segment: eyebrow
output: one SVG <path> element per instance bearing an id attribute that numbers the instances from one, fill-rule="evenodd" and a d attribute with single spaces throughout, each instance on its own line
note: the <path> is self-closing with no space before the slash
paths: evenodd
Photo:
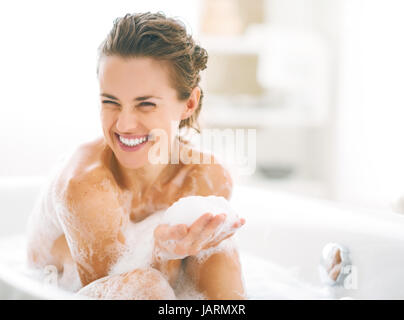
<path id="1" fill-rule="evenodd" d="M 145 95 L 147 96 L 142 96 L 134 98 L 133 101 L 143 101 L 148 99 L 153 98 L 161 99 L 161 97 L 154 96 L 150 95 Z M 118 101 L 119 99 L 110 94 L 104 93 L 99 94 L 104 97 L 110 98 L 111 99 L 116 100 Z"/>

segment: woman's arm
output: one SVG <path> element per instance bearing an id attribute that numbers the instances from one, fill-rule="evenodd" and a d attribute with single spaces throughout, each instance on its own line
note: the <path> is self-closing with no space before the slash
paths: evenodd
<path id="1" fill-rule="evenodd" d="M 222 300 L 229 299 L 245 299 L 245 292 L 243 282 L 242 270 L 237 249 L 235 248 L 227 249 L 214 253 L 205 259 L 201 260 L 194 256 L 187 257 L 185 261 L 185 272 L 194 279 L 195 283 L 200 291 L 205 294 L 208 299 L 218 299 Z M 198 187 L 195 195 L 211 195 L 222 196 L 228 200 L 230 200 L 233 186 L 231 176 L 224 167 L 219 164 L 215 163 L 214 164 L 198 165 L 191 171 L 185 184 L 190 184 L 196 180 Z M 240 227 L 246 222 L 242 218 L 235 228 L 236 229 Z"/>
<path id="2" fill-rule="evenodd" d="M 201 292 L 205 294 L 208 299 L 243 299 L 245 294 L 243 284 L 241 266 L 239 260 L 237 249 L 228 249 L 215 253 L 203 260 L 198 259 L 197 256 L 201 249 L 205 249 L 216 245 L 233 234 L 228 234 L 204 244 L 205 240 L 211 237 L 216 231 L 224 217 L 219 215 L 213 218 L 208 214 L 201 217 L 196 221 L 187 230 L 186 225 L 168 226 L 160 225 L 155 231 L 155 236 L 163 242 L 166 240 L 176 240 L 175 245 L 169 250 L 180 255 L 185 255 L 184 264 L 186 273 L 194 279 L 195 283 Z M 232 189 L 232 182 L 230 176 L 226 170 L 218 164 L 212 164 L 210 165 L 202 165 L 196 166 L 190 171 L 185 180 L 182 192 L 183 196 L 190 195 L 194 195 L 207 196 L 211 195 L 222 196 L 229 200 Z M 233 225 L 233 232 L 244 224 L 245 220 L 241 219 Z"/>
<path id="3" fill-rule="evenodd" d="M 116 261 L 124 239 L 120 231 L 120 227 L 125 217 L 119 198 L 118 189 L 114 185 L 106 170 L 101 168 L 96 168 L 70 180 L 67 186 L 63 201 L 67 210 L 59 210 L 58 215 L 60 221 L 73 259 L 76 263 L 78 272 L 83 286 L 95 280 L 107 275 L 110 267 Z"/>
<path id="4" fill-rule="evenodd" d="M 233 249 L 214 253 L 201 262 L 197 257 L 193 256 L 186 258 L 184 271 L 193 279 L 198 289 L 210 300 L 234 300 L 245 299 L 245 290 L 243 282 L 242 271 L 237 250 Z"/>
<path id="5" fill-rule="evenodd" d="M 159 260 L 154 260 L 152 263 L 151 267 L 161 272 L 165 277 L 169 283 L 172 288 L 174 288 L 178 279 L 179 278 L 182 265 L 182 259 L 175 259 L 171 260 L 167 260 L 163 261 Z"/>

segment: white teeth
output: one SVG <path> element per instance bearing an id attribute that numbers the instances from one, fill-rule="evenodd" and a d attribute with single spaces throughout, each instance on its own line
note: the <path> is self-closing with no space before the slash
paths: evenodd
<path id="1" fill-rule="evenodd" d="M 145 137 L 138 139 L 139 138 L 131 139 L 124 138 L 120 136 L 119 137 L 120 141 L 124 144 L 132 147 L 144 142 L 145 141 L 147 140 L 147 137 Z"/>

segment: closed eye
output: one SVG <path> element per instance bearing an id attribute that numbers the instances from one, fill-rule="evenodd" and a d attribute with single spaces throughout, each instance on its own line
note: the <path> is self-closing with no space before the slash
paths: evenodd
<path id="1" fill-rule="evenodd" d="M 112 104 L 118 104 L 116 102 L 107 100 L 103 100 L 102 103 L 104 103 L 109 104 L 107 103 Z"/>
<path id="2" fill-rule="evenodd" d="M 155 104 L 150 102 L 143 102 L 138 105 L 140 106 L 155 106 Z"/>
<path id="3" fill-rule="evenodd" d="M 149 106 L 153 107 L 156 106 L 154 103 L 148 102 L 143 102 L 138 105 L 139 106 Z M 113 101 L 107 100 L 103 100 L 102 103 L 109 104 L 114 104 L 118 105 L 118 103 Z"/>

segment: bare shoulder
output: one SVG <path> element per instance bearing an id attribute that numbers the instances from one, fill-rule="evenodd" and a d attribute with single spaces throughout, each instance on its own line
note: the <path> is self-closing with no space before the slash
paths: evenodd
<path id="1" fill-rule="evenodd" d="M 206 196 L 213 195 L 225 197 L 226 199 L 230 199 L 233 186 L 233 182 L 229 171 L 221 164 L 217 160 L 213 155 L 194 150 L 202 162 L 199 164 L 188 164 L 188 173 L 184 182 L 184 187 L 188 193 L 192 193 L 196 195 Z M 209 160 L 204 163 L 203 159 Z"/>
<path id="2" fill-rule="evenodd" d="M 77 216 L 83 213 L 89 213 L 81 216 L 85 217 L 87 222 L 95 216 L 94 211 L 87 210 L 92 207 L 95 208 L 102 205 L 99 200 L 103 198 L 102 190 L 108 188 L 113 188 L 114 182 L 112 175 L 107 166 L 103 164 L 102 155 L 101 140 L 83 144 L 79 146 L 66 158 L 57 166 L 41 196 L 36 206 L 32 211 L 29 220 L 28 238 L 29 240 L 29 250 L 30 256 L 41 256 L 43 251 L 53 250 L 53 245 L 49 244 L 50 248 L 44 248 L 43 238 L 49 234 L 65 233 L 67 226 L 74 222 L 74 215 Z M 49 237 L 50 244 L 57 240 Z M 79 230 L 76 226 L 74 230 Z M 47 252 L 44 256 L 48 256 Z"/>
<path id="3" fill-rule="evenodd" d="M 105 179 L 112 179 L 113 177 L 109 164 L 109 159 L 112 153 L 104 142 L 102 138 L 101 138 L 81 144 L 74 151 L 70 157 L 66 162 L 59 177 L 58 185 L 62 192 L 72 183 L 77 187 L 86 185 L 87 183 L 92 184 L 103 181 Z"/>
<path id="4" fill-rule="evenodd" d="M 126 201 L 105 158 L 105 152 L 101 143 L 93 143 L 80 146 L 67 165 L 60 184 L 61 191 L 61 201 L 66 210 L 61 210 L 56 213 L 63 228 L 64 234 L 73 259 L 76 263 L 82 283 L 86 284 L 106 275 L 109 267 L 117 258 L 119 243 L 123 241 L 120 232 L 120 228 L 126 216 L 122 206 Z"/>
<path id="5" fill-rule="evenodd" d="M 80 145 L 71 156 L 59 176 L 56 186 L 60 198 L 69 209 L 81 207 L 101 206 L 103 201 L 108 195 L 116 197 L 119 189 L 109 165 L 109 158 L 112 151 L 104 144 L 103 139 L 99 139 Z M 74 210 L 77 211 L 84 211 L 82 210 Z"/>

